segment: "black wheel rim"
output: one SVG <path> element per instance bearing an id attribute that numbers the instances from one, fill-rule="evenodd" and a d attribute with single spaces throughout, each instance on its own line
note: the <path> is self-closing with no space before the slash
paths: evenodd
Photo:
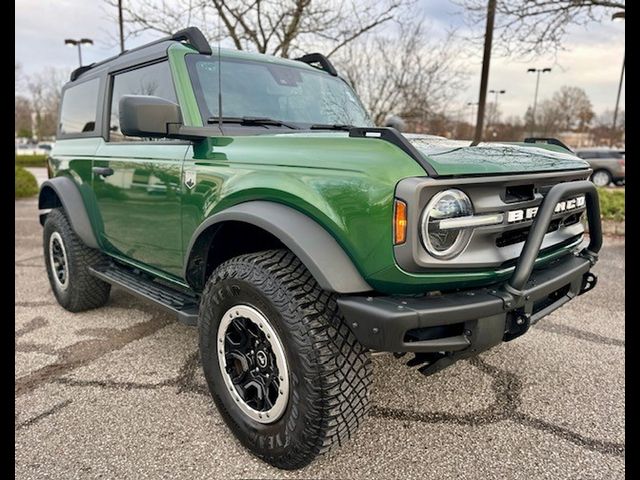
<path id="1" fill-rule="evenodd" d="M 244 305 L 238 305 L 228 310 L 223 317 L 218 332 L 218 357 L 223 376 L 233 398 L 244 413 L 260 423 L 270 423 L 277 420 L 285 410 L 288 399 L 288 376 L 287 365 L 283 347 L 275 331 L 264 316 L 254 308 Z"/>
<path id="2" fill-rule="evenodd" d="M 58 232 L 53 232 L 49 241 L 49 259 L 51 268 L 56 285 L 63 290 L 67 289 L 69 277 L 68 261 L 65 248 L 62 238 Z"/>

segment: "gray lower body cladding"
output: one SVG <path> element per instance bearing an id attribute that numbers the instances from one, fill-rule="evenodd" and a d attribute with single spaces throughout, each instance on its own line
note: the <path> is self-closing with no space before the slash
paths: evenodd
<path id="1" fill-rule="evenodd" d="M 343 296 L 338 299 L 339 306 L 348 324 L 362 344 L 373 350 L 395 352 L 466 352 L 474 354 L 512 338 L 518 327 L 533 324 L 582 292 L 592 263 L 587 259 L 570 254 L 531 274 L 520 302 L 513 303 L 503 298 L 500 286 L 418 297 L 394 296 Z"/>

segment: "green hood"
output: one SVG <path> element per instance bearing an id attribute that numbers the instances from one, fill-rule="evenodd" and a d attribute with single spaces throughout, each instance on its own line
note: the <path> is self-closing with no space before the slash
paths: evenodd
<path id="1" fill-rule="evenodd" d="M 496 174 L 526 172 L 535 172 L 582 169 L 589 168 L 588 163 L 558 146 L 545 144 L 505 143 L 481 143 L 476 146 L 471 146 L 469 141 L 450 140 L 443 137 L 413 134 L 403 134 L 420 153 L 439 175 L 457 175 Z"/>

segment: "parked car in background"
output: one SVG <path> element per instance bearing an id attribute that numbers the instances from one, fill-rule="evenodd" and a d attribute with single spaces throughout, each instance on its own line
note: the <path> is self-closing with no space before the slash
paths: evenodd
<path id="1" fill-rule="evenodd" d="M 17 144 L 15 148 L 15 155 L 49 155 L 52 149 L 54 144 L 51 142 L 42 142 L 37 144 Z"/>
<path id="2" fill-rule="evenodd" d="M 576 149 L 576 155 L 585 160 L 589 163 L 593 171 L 591 176 L 591 180 L 597 187 L 604 187 L 613 182 L 619 186 L 625 185 L 625 159 L 624 154 L 617 150 L 605 148 L 592 148 L 590 149 Z"/>

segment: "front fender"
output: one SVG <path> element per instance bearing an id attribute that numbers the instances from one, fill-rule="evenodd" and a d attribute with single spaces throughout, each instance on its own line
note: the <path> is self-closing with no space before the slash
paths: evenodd
<path id="1" fill-rule="evenodd" d="M 195 231 L 187 248 L 184 274 L 186 279 L 194 246 L 203 233 L 211 227 L 222 222 L 235 221 L 247 223 L 263 229 L 276 237 L 301 260 L 323 289 L 340 293 L 355 293 L 373 290 L 360 274 L 348 256 L 334 238 L 318 223 L 293 208 L 273 202 L 263 201 L 249 201 L 228 208 L 207 218 Z"/>

